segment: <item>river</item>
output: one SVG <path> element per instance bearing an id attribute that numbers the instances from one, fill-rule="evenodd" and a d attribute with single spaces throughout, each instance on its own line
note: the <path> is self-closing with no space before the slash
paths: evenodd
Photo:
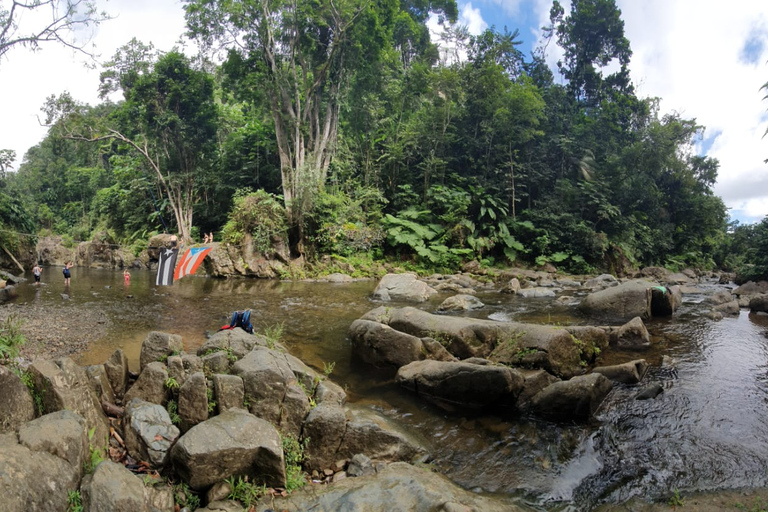
<path id="1" fill-rule="evenodd" d="M 74 268 L 70 290 L 64 290 L 59 278 L 45 275 L 40 290 L 28 282 L 20 285 L 14 303 L 71 308 L 73 322 L 81 308 L 97 308 L 110 318 L 109 331 L 75 359 L 82 364 L 103 363 L 118 346 L 126 352 L 135 370 L 142 341 L 151 329 L 181 334 L 187 351 L 192 352 L 229 319 L 233 310 L 250 308 L 255 329 L 283 327 L 282 341 L 289 351 L 320 372 L 329 364 L 335 364 L 331 378 L 347 390 L 350 402 L 374 408 L 419 433 L 429 441 L 434 467 L 463 487 L 491 493 L 511 494 L 540 510 L 587 510 L 602 503 L 620 503 L 634 496 L 663 501 L 676 489 L 686 492 L 767 486 L 768 458 L 768 316 L 742 313 L 715 323 L 704 317 L 703 294 L 686 295 L 683 306 L 673 318 L 648 321 L 653 347 L 643 353 L 608 350 L 601 355 L 604 364 L 613 364 L 643 357 L 652 365 L 640 386 L 659 381 L 665 392 L 654 400 L 633 400 L 640 387 L 617 385 L 593 420 L 585 424 L 560 424 L 504 413 L 471 416 L 451 415 L 425 404 L 394 384 L 392 374 L 378 372 L 353 359 L 346 331 L 351 322 L 379 304 L 369 299 L 376 282 L 366 281 L 343 284 L 187 277 L 168 287 L 154 287 L 154 272 L 134 270 L 128 286 L 119 271 Z M 560 325 L 589 323 L 570 307 L 555 304 L 552 299 L 527 299 L 490 292 L 477 295 L 487 306 L 471 314 L 476 317 Z M 441 294 L 419 307 L 432 312 L 449 294 Z M 704 283 L 703 289 L 711 291 L 716 285 Z"/>

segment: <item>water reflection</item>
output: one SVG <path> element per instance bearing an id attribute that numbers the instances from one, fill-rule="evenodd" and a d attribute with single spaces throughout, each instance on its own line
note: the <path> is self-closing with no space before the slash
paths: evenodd
<path id="1" fill-rule="evenodd" d="M 332 378 L 348 390 L 350 401 L 376 409 L 426 437 L 431 446 L 434 466 L 465 488 L 514 494 L 542 508 L 584 510 L 600 503 L 622 501 L 634 496 L 662 498 L 675 488 L 686 491 L 768 485 L 765 468 L 768 464 L 768 361 L 767 316 L 743 314 L 714 323 L 703 318 L 702 296 L 687 296 L 682 309 L 673 319 L 658 319 L 647 324 L 652 336 L 652 348 L 642 353 L 607 350 L 601 356 L 603 364 L 616 364 L 643 357 L 652 365 L 641 386 L 616 386 L 592 424 L 555 424 L 502 411 L 479 417 L 449 415 L 417 399 L 394 385 L 392 372 L 379 372 L 353 359 L 346 331 L 351 322 L 379 304 L 369 301 L 375 282 L 339 284 L 246 280 L 221 280 L 187 277 L 170 287 L 154 287 L 154 272 L 134 271 L 127 287 L 120 272 L 73 268 L 68 300 L 62 300 L 63 283 L 55 280 L 38 287 L 23 284 L 15 301 L 72 308 L 74 319 L 79 308 L 97 308 L 111 319 L 111 331 L 79 357 L 81 364 L 102 363 L 119 346 L 137 367 L 140 344 L 150 329 L 181 334 L 187 350 L 192 352 L 204 342 L 207 334 L 228 323 L 233 309 L 253 309 L 252 321 L 257 329 L 283 324 L 283 343 L 298 357 L 320 372 L 326 363 L 335 362 Z M 584 325 L 590 321 L 549 299 L 528 299 L 486 292 L 478 297 L 488 306 L 470 314 L 476 317 L 564 325 Z M 642 385 L 659 382 L 665 390 L 656 400 L 633 400 Z M 432 312 L 447 295 L 442 294 L 420 307 Z"/>

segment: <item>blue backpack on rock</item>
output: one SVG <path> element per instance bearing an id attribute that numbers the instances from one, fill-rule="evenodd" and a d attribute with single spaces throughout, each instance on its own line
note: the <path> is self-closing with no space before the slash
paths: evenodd
<path id="1" fill-rule="evenodd" d="M 251 312 L 250 308 L 242 311 L 234 311 L 232 317 L 230 324 L 222 327 L 220 330 L 233 329 L 236 327 L 240 327 L 241 328 L 250 334 L 253 334 L 253 327 L 250 320 Z"/>

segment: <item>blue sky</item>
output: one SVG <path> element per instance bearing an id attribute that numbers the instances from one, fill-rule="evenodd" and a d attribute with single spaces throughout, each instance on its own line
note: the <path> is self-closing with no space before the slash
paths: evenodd
<path id="1" fill-rule="evenodd" d="M 719 159 L 721 165 L 715 193 L 722 197 L 734 217 L 742 221 L 757 221 L 768 214 L 768 138 L 762 138 L 768 126 L 768 101 L 764 101 L 760 86 L 768 81 L 768 0 L 617 0 L 632 48 L 631 76 L 640 97 L 661 97 L 661 113 L 677 112 L 688 118 L 694 118 L 707 129 L 694 151 Z M 46 46 L 37 54 L 18 49 L 0 63 L 0 110 L 3 120 L 0 124 L 0 147 L 17 150 L 19 161 L 26 150 L 40 141 L 47 131 L 38 122 L 39 110 L 47 96 L 67 90 L 78 100 L 93 104 L 97 103 L 98 71 L 85 69 L 80 58 L 61 48 Z M 163 50 L 169 50 L 184 32 L 183 11 L 179 0 L 97 0 L 100 6 L 118 17 L 101 26 L 94 38 L 98 50 L 105 59 L 134 36 Z M 551 0 L 459 0 L 461 21 L 475 34 L 489 26 L 520 30 L 521 49 L 527 53 L 538 43 L 539 28 L 548 23 Z M 554 69 L 559 50 L 553 42 L 548 48 L 548 61 Z M 567 14 L 570 9 L 569 1 L 562 1 Z"/>

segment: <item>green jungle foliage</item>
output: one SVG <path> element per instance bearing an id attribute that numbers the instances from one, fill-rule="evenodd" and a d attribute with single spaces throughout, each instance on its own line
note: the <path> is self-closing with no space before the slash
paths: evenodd
<path id="1" fill-rule="evenodd" d="M 123 100 L 91 106 L 79 104 L 65 93 L 44 105 L 51 128 L 45 140 L 28 151 L 17 172 L 5 172 L 0 181 L 0 244 L 12 251 L 19 247 L 19 233 L 55 233 L 75 242 L 105 231 L 137 253 L 152 233 L 177 231 L 190 238 L 215 230 L 226 243 L 241 244 L 249 239 L 260 252 L 282 242 L 311 260 L 324 256 L 389 258 L 416 270 L 453 269 L 472 259 L 486 265 L 549 264 L 583 274 L 624 264 L 729 268 L 747 277 L 768 276 L 767 226 L 728 225 L 724 202 L 712 193 L 720 163 L 694 151 L 704 127 L 677 114 L 659 115 L 659 99 L 638 97 L 629 77 L 632 53 L 615 0 L 579 0 L 567 11 L 555 0 L 547 40 L 529 56 L 520 51 L 520 32 L 487 30 L 476 37 L 451 29 L 444 36 L 467 48 L 464 59 L 449 59 L 430 39 L 426 23 L 430 13 L 449 23 L 458 17 L 455 0 L 432 2 L 351 0 L 336 10 L 305 0 L 273 3 L 280 16 L 262 10 L 256 1 L 185 0 L 189 35 L 205 50 L 224 45 L 229 54 L 221 65 L 173 51 L 163 54 L 134 39 L 121 48 L 102 70 L 100 94 L 121 92 Z M 557 68 L 567 83 L 559 84 L 545 62 L 549 42 L 564 51 Z M 2 170 L 13 156 L 4 151 Z"/>

